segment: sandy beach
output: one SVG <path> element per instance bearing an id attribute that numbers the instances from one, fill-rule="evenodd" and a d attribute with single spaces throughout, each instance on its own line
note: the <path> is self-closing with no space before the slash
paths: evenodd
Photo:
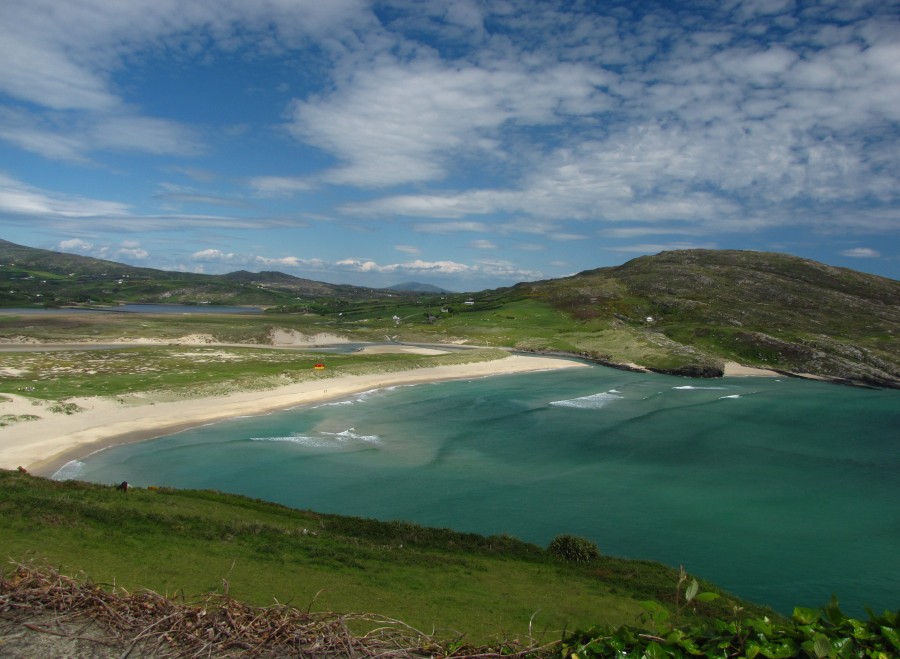
<path id="1" fill-rule="evenodd" d="M 729 377 L 775 377 L 782 376 L 782 374 L 772 370 L 755 367 L 745 366 L 733 361 L 727 361 L 724 365 L 724 376 Z"/>
<path id="2" fill-rule="evenodd" d="M 4 402 L 0 402 L 0 414 L 21 419 L 0 429 L 0 468 L 13 469 L 21 466 L 38 475 L 49 476 L 65 463 L 109 446 L 167 435 L 182 429 L 236 416 L 250 416 L 343 397 L 364 391 L 395 386 L 459 379 L 470 379 L 504 374 L 584 367 L 582 362 L 546 357 L 511 355 L 497 360 L 366 375 L 327 376 L 270 390 L 236 393 L 218 397 L 190 399 L 168 402 L 156 401 L 149 397 L 130 397 L 128 404 L 114 398 L 96 397 L 67 399 L 82 409 L 73 414 L 50 410 L 51 403 L 3 393 Z"/>

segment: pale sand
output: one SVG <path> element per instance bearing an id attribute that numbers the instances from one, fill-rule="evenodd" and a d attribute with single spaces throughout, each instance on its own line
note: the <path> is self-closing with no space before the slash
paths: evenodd
<path id="1" fill-rule="evenodd" d="M 255 415 L 346 396 L 364 391 L 395 386 L 458 379 L 470 379 L 495 375 L 587 366 L 580 362 L 546 357 L 511 355 L 498 360 L 423 368 L 399 372 L 331 377 L 326 373 L 320 378 L 271 390 L 229 394 L 219 397 L 154 403 L 150 398 L 129 397 L 127 404 L 112 398 L 78 398 L 68 399 L 84 410 L 71 415 L 48 411 L 46 403 L 8 394 L 0 395 L 0 415 L 38 415 L 38 420 L 22 420 L 0 429 L 0 468 L 14 469 L 21 465 L 35 474 L 49 476 L 67 461 L 85 456 L 102 448 L 123 443 L 162 436 L 185 428 L 231 417 Z"/>
<path id="2" fill-rule="evenodd" d="M 724 376 L 744 376 L 767 377 L 776 377 L 784 375 L 772 370 L 746 366 L 740 364 L 736 362 L 729 361 L 724 364 Z"/>
<path id="3" fill-rule="evenodd" d="M 446 354 L 450 351 L 424 347 L 400 345 L 374 345 L 362 348 L 358 353 L 365 354 L 382 354 L 399 353 L 423 355 L 435 355 Z"/>

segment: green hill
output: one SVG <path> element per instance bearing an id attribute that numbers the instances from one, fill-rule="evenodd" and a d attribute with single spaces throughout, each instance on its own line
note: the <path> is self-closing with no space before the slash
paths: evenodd
<path id="1" fill-rule="evenodd" d="M 7 560 L 55 566 L 64 574 L 83 574 L 100 583 L 114 583 L 129 590 L 147 588 L 161 593 L 193 595 L 224 590 L 234 598 L 257 605 L 288 602 L 299 608 L 323 611 L 378 613 L 449 639 L 465 633 L 467 639 L 484 642 L 508 635 L 539 634 L 552 640 L 559 639 L 563 629 L 601 624 L 636 624 L 644 610 L 639 601 L 652 600 L 674 610 L 674 592 L 679 573 L 660 564 L 601 556 L 588 562 L 565 562 L 542 548 L 505 536 L 483 536 L 415 525 L 319 514 L 218 492 L 163 489 L 130 489 L 125 495 L 111 487 L 72 481 L 56 482 L 0 469 L 0 553 Z M 775 615 L 724 593 L 718 601 L 698 608 L 697 616 L 721 615 L 736 605 Z"/>
<path id="2" fill-rule="evenodd" d="M 504 293 L 510 297 L 520 296 L 540 300 L 578 320 L 584 329 L 594 329 L 598 334 L 624 332 L 646 346 L 651 358 L 644 365 L 663 370 L 699 375 L 720 373 L 724 360 L 784 371 L 812 373 L 859 383 L 895 387 L 900 385 L 900 282 L 782 254 L 745 251 L 682 250 L 637 258 L 623 265 L 584 272 L 569 278 L 519 285 Z M 585 349 L 592 355 L 625 362 L 612 339 L 609 353 L 575 337 L 569 350 Z"/>
<path id="3" fill-rule="evenodd" d="M 175 272 L 131 266 L 90 257 L 27 247 L 0 239 L 0 307 L 46 306 L 53 307 L 81 304 L 115 304 L 125 302 L 268 306 L 283 305 L 296 305 L 298 296 L 325 298 L 365 299 L 387 295 L 386 292 L 354 286 L 328 284 L 276 272 L 253 273 L 242 271 L 221 275 Z"/>

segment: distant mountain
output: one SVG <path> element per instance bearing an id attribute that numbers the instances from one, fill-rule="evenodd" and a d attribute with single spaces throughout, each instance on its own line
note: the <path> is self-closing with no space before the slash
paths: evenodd
<path id="1" fill-rule="evenodd" d="M 406 282 L 387 287 L 387 290 L 423 293 L 441 294 L 442 293 L 451 293 L 452 291 L 428 284 L 416 282 Z"/>
<path id="2" fill-rule="evenodd" d="M 177 272 L 131 266 L 90 257 L 27 247 L 0 239 L 0 306 L 57 306 L 69 304 L 113 304 L 121 302 L 164 302 L 171 303 L 275 306 L 287 308 L 302 306 L 301 298 L 336 298 L 352 300 L 387 297 L 382 290 L 346 285 L 338 285 L 299 278 L 279 272 L 254 273 L 243 271 L 220 275 Z"/>

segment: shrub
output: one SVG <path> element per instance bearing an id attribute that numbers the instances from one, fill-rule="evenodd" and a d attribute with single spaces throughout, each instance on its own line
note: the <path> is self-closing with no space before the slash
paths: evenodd
<path id="1" fill-rule="evenodd" d="M 566 534 L 556 536 L 548 547 L 548 551 L 552 554 L 566 561 L 578 563 L 591 561 L 600 557 L 600 552 L 596 544 L 589 540 L 578 536 Z"/>

